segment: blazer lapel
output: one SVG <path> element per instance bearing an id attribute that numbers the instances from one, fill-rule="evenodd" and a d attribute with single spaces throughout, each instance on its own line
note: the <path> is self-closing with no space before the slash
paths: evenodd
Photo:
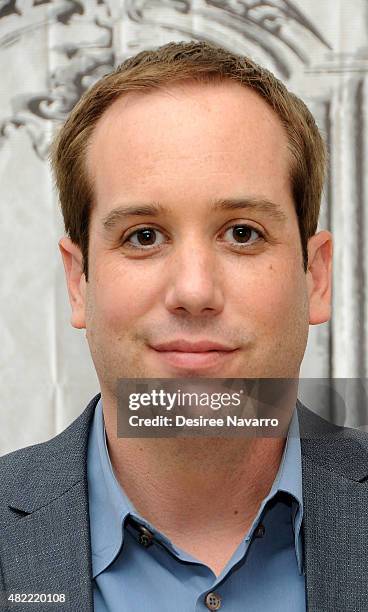
<path id="1" fill-rule="evenodd" d="M 362 612 L 368 610 L 368 514 L 367 510 L 368 492 L 368 461 L 367 436 L 356 430 L 337 427 L 321 419 L 303 407 L 299 415 L 301 427 L 302 467 L 304 516 L 303 521 L 304 549 L 304 561 L 306 581 L 307 608 L 309 612 Z"/>
<path id="2" fill-rule="evenodd" d="M 93 611 L 89 541 L 88 512 L 85 502 L 85 493 L 83 484 L 81 481 L 55 500 L 29 514 L 25 514 L 10 526 L 3 530 L 0 544 L 3 575 L 7 592 L 19 593 L 65 594 L 65 603 L 61 609 L 85 612 Z"/>
<path id="3" fill-rule="evenodd" d="M 9 512 L 6 523 L 1 530 L 0 555 L 4 585 L 7 593 L 40 593 L 66 595 L 62 609 L 69 612 L 89 612 L 93 610 L 92 579 L 86 465 L 89 426 L 99 395 L 92 400 L 83 413 L 71 426 L 54 439 L 25 451 L 24 456 L 27 460 L 27 468 L 20 469 L 8 499 Z M 59 608 L 57 602 L 42 605 L 43 610 Z"/>

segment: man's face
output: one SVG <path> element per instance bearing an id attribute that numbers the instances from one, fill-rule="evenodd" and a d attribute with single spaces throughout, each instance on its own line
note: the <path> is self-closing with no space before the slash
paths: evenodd
<path id="1" fill-rule="evenodd" d="M 297 377 L 307 341 L 309 323 L 321 322 L 329 317 L 329 238 L 317 235 L 310 240 L 310 254 L 317 271 L 304 273 L 297 217 L 292 198 L 290 182 L 291 156 L 286 135 L 278 117 L 256 93 L 231 81 L 220 84 L 179 84 L 159 92 L 129 95 L 119 99 L 107 110 L 98 123 L 92 139 L 87 161 L 94 188 L 95 200 L 90 222 L 89 259 L 89 281 L 85 284 L 81 271 L 80 251 L 66 239 L 61 242 L 73 308 L 72 325 L 87 329 L 87 337 L 102 391 L 113 397 L 117 378 L 242 377 Z M 157 351 L 159 343 L 180 340 L 195 342 L 202 340 L 216 342 L 234 350 L 196 354 L 191 351 Z M 148 206 L 162 207 L 156 215 L 119 214 L 128 207 L 139 208 Z M 242 208 L 220 206 L 226 201 L 243 202 Z"/>

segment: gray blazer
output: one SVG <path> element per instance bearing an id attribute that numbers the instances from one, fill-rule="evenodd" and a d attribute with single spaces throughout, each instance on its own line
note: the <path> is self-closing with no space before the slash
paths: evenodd
<path id="1" fill-rule="evenodd" d="M 9 610 L 39 611 L 90 612 L 93 608 L 86 465 L 88 434 L 94 409 L 100 396 L 96 395 L 78 418 L 63 432 L 48 442 L 19 450 L 0 458 L 0 591 L 3 596 L 1 610 L 8 610 L 3 593 L 23 593 L 66 594 L 66 603 L 26 603 L 10 606 Z M 368 435 L 357 430 L 336 427 L 321 419 L 298 402 L 298 412 L 301 435 L 304 513 L 303 530 L 306 580 L 307 608 L 309 612 L 368 612 Z"/>

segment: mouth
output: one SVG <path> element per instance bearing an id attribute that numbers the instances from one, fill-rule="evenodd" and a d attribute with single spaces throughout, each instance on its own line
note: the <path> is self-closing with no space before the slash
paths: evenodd
<path id="1" fill-rule="evenodd" d="M 168 365 L 178 369 L 205 369 L 222 366 L 232 359 L 239 349 L 225 350 L 214 349 L 203 351 L 161 350 L 152 348 L 158 359 Z"/>

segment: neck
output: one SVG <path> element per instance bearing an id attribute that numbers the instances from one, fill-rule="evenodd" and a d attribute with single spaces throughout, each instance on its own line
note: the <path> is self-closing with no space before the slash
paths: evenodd
<path id="1" fill-rule="evenodd" d="M 116 478 L 140 515 L 156 529 L 170 539 L 172 543 L 210 567 L 218 576 L 251 527 L 263 500 L 270 491 L 279 467 L 285 444 L 285 437 L 272 438 L 266 437 L 137 438 L 118 438 L 116 429 L 117 415 L 117 400 L 102 392 L 102 399 L 109 455 Z M 280 406 L 284 425 L 289 421 L 295 404 L 297 393 L 295 389 Z"/>
<path id="2" fill-rule="evenodd" d="M 185 529 L 192 537 L 209 529 L 216 529 L 217 533 L 235 531 L 242 533 L 250 526 L 264 497 L 268 494 L 278 470 L 285 442 L 285 438 L 157 438 L 123 439 L 116 436 L 116 413 L 103 403 L 109 454 L 116 477 L 138 512 L 158 529 L 169 536 Z"/>

